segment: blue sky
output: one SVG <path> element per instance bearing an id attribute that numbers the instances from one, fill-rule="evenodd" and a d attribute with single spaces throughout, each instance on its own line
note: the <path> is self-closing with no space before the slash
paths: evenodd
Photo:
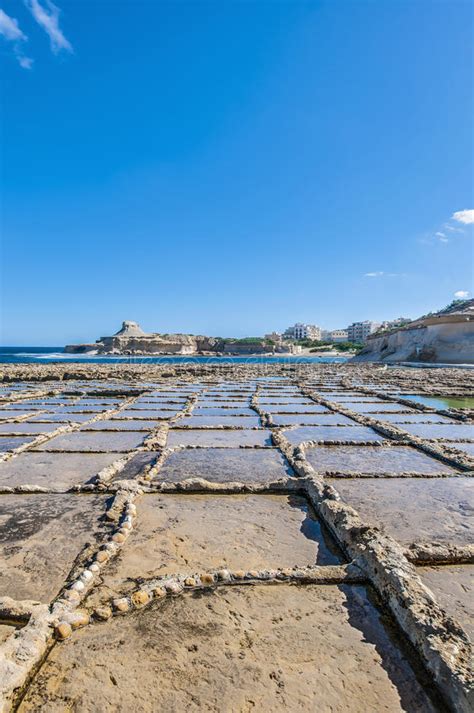
<path id="1" fill-rule="evenodd" d="M 59 1 L 59 8 L 44 0 L 0 0 L 2 175 L 2 241 L 1 340 L 4 345 L 53 345 L 88 340 L 116 331 L 123 319 L 138 320 L 147 331 L 174 331 L 239 336 L 261 334 L 301 320 L 336 329 L 354 320 L 415 316 L 448 303 L 457 292 L 473 292 L 473 183 L 471 3 L 457 0 L 349 0 L 262 2 Z"/>

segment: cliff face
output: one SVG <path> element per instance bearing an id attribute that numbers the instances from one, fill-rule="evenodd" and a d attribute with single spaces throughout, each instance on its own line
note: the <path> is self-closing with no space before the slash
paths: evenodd
<path id="1" fill-rule="evenodd" d="M 214 351 L 217 340 L 203 336 L 194 336 L 178 334 L 170 335 L 151 334 L 143 336 L 123 336 L 103 337 L 98 343 L 99 353 L 103 353 L 168 354 L 191 354 L 204 351 Z"/>
<path id="2" fill-rule="evenodd" d="M 169 354 L 176 354 L 189 355 L 206 352 L 211 353 L 247 354 L 252 353 L 262 353 L 272 351 L 272 347 L 268 346 L 264 341 L 250 344 L 223 340 L 217 338 L 200 335 L 173 334 L 145 333 L 136 322 L 125 321 L 118 332 L 112 336 L 101 337 L 95 344 L 89 344 L 69 345 L 64 348 L 67 353 L 84 354 L 94 352 L 100 354 L 128 354 L 132 355 Z"/>
<path id="3" fill-rule="evenodd" d="M 416 320 L 405 327 L 387 334 L 375 335 L 369 338 L 365 347 L 352 361 L 379 361 L 387 363 L 408 362 L 449 363 L 457 364 L 466 363 L 474 363 L 474 300 L 469 300 L 460 304 L 457 309 L 450 309 Z"/>
<path id="4" fill-rule="evenodd" d="M 217 339 L 211 337 L 176 334 L 169 335 L 155 334 L 144 334 L 137 325 L 129 329 L 123 327 L 118 333 L 110 337 L 101 337 L 95 344 L 67 345 L 64 350 L 68 353 L 86 353 L 95 352 L 99 354 L 190 354 L 207 351 L 215 351 L 218 343 Z"/>

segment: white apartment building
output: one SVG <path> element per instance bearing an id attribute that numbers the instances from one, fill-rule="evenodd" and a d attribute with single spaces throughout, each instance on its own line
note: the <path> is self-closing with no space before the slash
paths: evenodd
<path id="1" fill-rule="evenodd" d="M 308 339 L 311 340 L 321 340 L 321 331 L 320 326 L 301 323 L 297 323 L 285 331 L 284 336 L 287 338 L 292 338 L 298 340 Z"/>
<path id="2" fill-rule="evenodd" d="M 377 330 L 381 324 L 367 320 L 362 322 L 355 322 L 350 325 L 347 330 L 348 338 L 349 341 L 357 342 L 361 342 L 366 341 L 367 337 Z"/>

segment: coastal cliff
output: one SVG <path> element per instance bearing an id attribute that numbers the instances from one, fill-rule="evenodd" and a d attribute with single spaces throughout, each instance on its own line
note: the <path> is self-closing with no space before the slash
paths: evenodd
<path id="1" fill-rule="evenodd" d="M 233 340 L 201 335 L 145 333 L 137 322 L 124 321 L 120 330 L 115 335 L 102 337 L 94 343 L 71 345 L 65 346 L 65 352 L 73 354 L 97 354 L 155 355 L 232 354 L 254 354 L 273 353 L 277 351 L 288 351 L 289 347 L 284 350 L 277 347 L 272 343 L 264 339 Z"/>
<path id="2" fill-rule="evenodd" d="M 218 341 L 217 339 L 200 335 L 145 333 L 137 323 L 132 321 L 124 321 L 120 330 L 115 335 L 102 337 L 94 343 L 71 345 L 65 347 L 66 353 L 124 354 L 146 355 L 151 354 L 190 354 L 215 351 Z"/>
<path id="3" fill-rule="evenodd" d="M 474 300 L 465 300 L 437 313 L 424 316 L 399 329 L 384 333 L 377 333 L 369 337 L 364 348 L 352 361 L 362 362 L 377 361 L 388 363 L 411 362 L 466 364 L 474 364 Z"/>

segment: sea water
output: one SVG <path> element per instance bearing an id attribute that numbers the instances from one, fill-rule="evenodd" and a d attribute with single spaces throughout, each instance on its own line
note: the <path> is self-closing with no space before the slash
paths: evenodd
<path id="1" fill-rule="evenodd" d="M 221 363 L 235 364 L 256 363 L 260 364 L 269 363 L 294 363 L 298 364 L 311 363 L 343 363 L 347 361 L 347 357 L 333 357 L 285 355 L 270 356 L 260 355 L 236 356 L 203 356 L 181 355 L 134 356 L 126 355 L 121 356 L 113 355 L 99 355 L 95 353 L 88 354 L 73 354 L 65 353 L 62 347 L 12 347 L 0 347 L 0 363 L 59 363 L 65 361 L 73 363 L 95 363 L 100 364 L 109 363 L 148 364 L 172 364 L 187 363 L 196 364 Z"/>

